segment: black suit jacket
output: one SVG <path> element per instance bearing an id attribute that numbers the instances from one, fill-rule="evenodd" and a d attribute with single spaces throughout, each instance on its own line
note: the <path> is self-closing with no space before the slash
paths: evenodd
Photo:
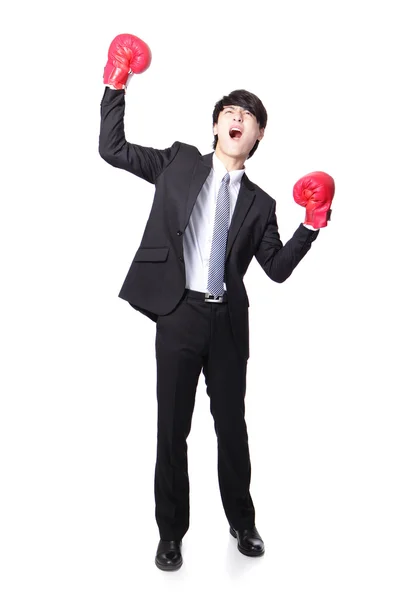
<path id="1" fill-rule="evenodd" d="M 197 197 L 212 167 L 212 153 L 204 156 L 193 146 L 178 142 L 163 151 L 126 142 L 124 130 L 125 91 L 106 88 L 101 103 L 101 124 L 99 150 L 101 157 L 115 167 L 124 169 L 155 185 L 155 195 L 142 240 L 118 296 L 127 301 L 135 308 L 154 320 L 174 310 L 184 294 L 185 286 L 185 268 L 183 248 L 183 235 Z M 267 275 L 276 282 L 284 282 L 310 248 L 318 233 L 301 225 L 284 246 L 280 240 L 275 211 L 276 201 L 244 175 L 242 181 L 228 236 L 226 255 L 226 270 L 225 281 L 229 300 L 228 304 L 234 338 L 240 352 L 246 359 L 249 355 L 248 299 L 243 280 L 251 260 L 255 257 Z"/>

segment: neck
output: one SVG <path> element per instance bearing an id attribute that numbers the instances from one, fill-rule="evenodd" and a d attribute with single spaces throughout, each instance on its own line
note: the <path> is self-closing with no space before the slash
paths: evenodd
<path id="1" fill-rule="evenodd" d="M 218 158 L 224 165 L 227 171 L 240 170 L 244 168 L 245 158 L 241 157 L 232 157 L 225 154 L 221 152 L 217 144 L 216 150 L 215 148 L 215 153 Z"/>

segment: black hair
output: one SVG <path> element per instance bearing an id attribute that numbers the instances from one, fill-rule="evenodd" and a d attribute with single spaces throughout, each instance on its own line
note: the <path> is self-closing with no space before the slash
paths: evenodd
<path id="1" fill-rule="evenodd" d="M 267 123 L 267 112 L 261 100 L 254 94 L 243 89 L 233 91 L 227 96 L 225 96 L 216 103 L 213 112 L 213 125 L 217 123 L 219 115 L 225 106 L 239 106 L 246 110 L 249 110 L 255 117 L 260 128 L 265 128 Z M 257 139 L 249 154 L 248 159 L 252 156 L 260 143 Z M 218 136 L 214 135 L 213 149 L 215 150 L 218 140 Z"/>

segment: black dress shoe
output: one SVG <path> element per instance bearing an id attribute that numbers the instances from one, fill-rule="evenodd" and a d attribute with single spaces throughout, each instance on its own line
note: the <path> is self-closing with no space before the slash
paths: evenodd
<path id="1" fill-rule="evenodd" d="M 239 551 L 244 555 L 254 557 L 263 555 L 265 550 L 263 541 L 255 526 L 252 529 L 236 530 L 231 526 L 230 528 L 230 532 L 233 537 L 237 538 L 238 541 L 237 546 Z"/>
<path id="2" fill-rule="evenodd" d="M 182 541 L 165 541 L 161 540 L 159 542 L 155 559 L 155 563 L 158 568 L 165 571 L 173 571 L 179 569 L 182 565 L 183 561 L 181 551 Z"/>

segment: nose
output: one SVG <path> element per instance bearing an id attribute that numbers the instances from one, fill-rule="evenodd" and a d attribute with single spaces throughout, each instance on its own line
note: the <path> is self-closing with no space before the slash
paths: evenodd
<path id="1" fill-rule="evenodd" d="M 234 120 L 237 121 L 242 122 L 243 119 L 242 116 L 241 112 L 236 112 L 238 113 L 234 114 Z"/>

